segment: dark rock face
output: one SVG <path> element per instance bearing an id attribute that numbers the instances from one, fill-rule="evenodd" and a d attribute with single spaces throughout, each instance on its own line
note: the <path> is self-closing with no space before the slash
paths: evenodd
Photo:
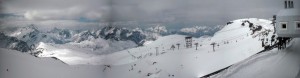
<path id="1" fill-rule="evenodd" d="M 146 35 L 142 33 L 144 32 L 138 31 L 131 31 L 127 29 L 123 28 L 109 27 L 104 27 L 101 31 L 100 35 L 102 39 L 103 38 L 107 40 L 110 39 L 118 41 L 122 40 L 120 41 L 123 41 L 130 40 L 134 42 L 139 45 L 143 45 L 144 42 L 146 38 Z"/>
<path id="2" fill-rule="evenodd" d="M 70 42 L 65 40 L 68 39 L 72 38 L 72 35 L 70 30 L 66 29 L 61 29 L 55 28 L 50 31 L 46 33 L 42 33 L 41 38 L 45 38 L 43 39 L 48 38 L 50 39 L 46 40 L 46 42 L 49 41 L 47 42 L 52 42 L 56 44 L 63 44 L 68 42 Z M 58 37 L 53 37 L 46 35 L 48 34 L 53 34 L 57 36 Z"/>
<path id="3" fill-rule="evenodd" d="M 65 29 L 61 29 L 56 28 L 52 29 L 49 33 L 58 33 L 58 35 L 65 39 L 68 39 L 72 37 L 72 35 L 70 31 L 70 30 Z"/>
<path id="4" fill-rule="evenodd" d="M 145 42 L 146 36 L 142 34 L 142 33 L 137 31 L 133 31 L 132 33 L 133 34 L 129 36 L 129 39 L 133 41 L 139 45 L 141 45 Z"/>
<path id="5" fill-rule="evenodd" d="M 79 32 L 77 39 L 74 41 L 78 43 L 83 41 L 86 40 L 91 36 L 95 38 L 95 35 L 90 31 L 84 31 L 80 33 Z"/>
<path id="6" fill-rule="evenodd" d="M 0 47 L 3 48 L 7 48 L 20 51 L 22 52 L 26 52 L 30 50 L 30 48 L 27 44 L 26 42 L 16 39 L 18 38 L 6 36 L 5 34 L 1 33 L 0 34 L 0 44 L 1 42 Z"/>

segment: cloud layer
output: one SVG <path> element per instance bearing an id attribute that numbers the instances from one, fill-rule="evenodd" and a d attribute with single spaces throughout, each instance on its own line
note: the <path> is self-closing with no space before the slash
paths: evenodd
<path id="1" fill-rule="evenodd" d="M 38 21 L 59 20 L 76 20 L 82 22 L 90 21 L 95 22 L 130 22 L 134 21 L 140 23 L 151 23 L 168 24 L 172 25 L 175 24 L 179 25 L 180 24 L 184 25 L 187 24 L 216 25 L 223 24 L 231 20 L 242 18 L 248 18 L 252 17 L 257 18 L 269 18 L 283 8 L 283 1 L 281 0 L 221 0 L 4 0 L 1 5 L 2 13 L 16 13 L 23 14 L 26 20 Z M 300 2 L 296 0 L 295 3 L 297 7 Z"/>
<path id="2" fill-rule="evenodd" d="M 30 10 L 25 12 L 24 14 L 25 18 L 29 19 L 30 20 L 78 20 L 82 19 L 91 20 L 100 20 L 102 18 L 102 14 L 103 15 L 101 10 L 90 10 L 85 8 L 77 7 L 73 7 L 65 9 L 51 10 Z"/>
<path id="3" fill-rule="evenodd" d="M 39 21 L 52 20 L 72 20 L 91 21 L 97 21 L 95 22 L 106 21 L 103 19 L 107 19 L 107 17 L 109 17 L 110 8 L 108 3 L 107 0 L 62 0 L 25 0 L 27 1 L 21 0 L 6 0 L 8 1 L 3 1 L 3 12 L 10 13 L 23 13 L 25 18 L 29 20 Z"/>

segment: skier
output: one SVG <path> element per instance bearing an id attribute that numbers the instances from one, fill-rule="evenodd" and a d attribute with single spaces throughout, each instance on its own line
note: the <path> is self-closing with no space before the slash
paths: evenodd
<path id="1" fill-rule="evenodd" d="M 284 37 L 283 39 L 284 47 L 285 49 L 287 45 L 287 43 L 289 39 L 288 37 Z"/>
<path id="2" fill-rule="evenodd" d="M 277 37 L 278 43 L 277 42 L 278 50 L 282 49 L 281 48 L 281 37 Z"/>
<path id="3" fill-rule="evenodd" d="M 274 44 L 275 40 L 274 37 L 275 39 L 275 35 L 272 35 L 271 40 L 271 46 L 273 42 Z"/>
<path id="4" fill-rule="evenodd" d="M 173 45 L 172 44 L 171 48 L 174 52 L 175 46 L 176 45 Z"/>
<path id="5" fill-rule="evenodd" d="M 283 47 L 284 42 L 283 37 L 280 37 L 280 48 L 281 50 L 284 49 L 284 45 Z"/>

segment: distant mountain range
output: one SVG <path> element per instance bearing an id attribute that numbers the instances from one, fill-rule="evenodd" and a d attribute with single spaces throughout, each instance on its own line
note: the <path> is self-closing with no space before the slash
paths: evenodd
<path id="1" fill-rule="evenodd" d="M 155 26 L 147 28 L 141 29 L 143 28 L 136 28 L 132 29 L 121 27 L 117 27 L 109 26 L 97 29 L 83 30 L 74 30 L 66 29 L 54 28 L 48 31 L 41 31 L 34 25 L 28 25 L 30 26 L 20 27 L 15 28 L 11 31 L 1 32 L 0 36 L 2 39 L 1 43 L 5 43 L 7 44 L 2 44 L 1 47 L 10 48 L 25 52 L 30 50 L 31 49 L 36 47 L 41 42 L 46 43 L 57 44 L 76 43 L 80 43 L 84 41 L 91 41 L 96 39 L 100 39 L 109 40 L 110 44 L 114 44 L 114 42 L 122 41 L 129 42 L 129 43 L 133 42 L 138 46 L 143 46 L 146 41 L 153 41 L 162 36 L 165 36 L 174 34 L 178 34 L 196 37 L 199 37 L 205 35 L 212 35 L 223 27 L 224 26 L 212 26 L 214 27 L 206 26 L 196 26 L 188 28 L 183 28 L 176 31 L 170 31 L 164 26 Z M 115 47 L 120 47 L 133 48 L 134 46 L 130 47 L 122 45 L 118 46 L 119 45 L 116 45 L 112 46 L 108 46 L 112 48 Z M 119 50 L 123 50 L 124 48 L 123 49 L 119 49 Z M 14 45 L 13 47 L 11 46 Z"/>

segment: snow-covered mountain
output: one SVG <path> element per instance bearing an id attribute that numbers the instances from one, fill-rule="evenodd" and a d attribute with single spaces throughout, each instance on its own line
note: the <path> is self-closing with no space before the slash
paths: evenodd
<path id="1" fill-rule="evenodd" d="M 0 44 L 1 42 L 0 47 L 2 48 L 6 48 L 16 50 L 23 52 L 26 52 L 30 50 L 30 48 L 26 42 L 16 39 L 18 38 L 6 36 L 4 33 L 0 33 Z"/>
<path id="2" fill-rule="evenodd" d="M 37 26 L 33 24 L 31 24 L 31 25 L 23 27 L 17 27 L 13 28 L 10 30 L 3 30 L 4 35 L 11 37 L 17 38 L 19 40 L 26 42 L 27 45 L 32 49 L 34 49 L 39 46 L 40 43 L 65 46 L 77 46 L 77 48 L 87 48 L 101 54 L 102 53 L 106 54 L 108 53 L 115 52 L 139 46 L 142 46 L 159 38 L 164 36 L 176 34 L 188 35 L 190 36 L 199 37 L 203 35 L 210 35 L 215 32 L 221 28 L 221 26 L 212 27 L 206 26 L 208 27 L 201 27 L 201 26 L 190 28 L 184 28 L 180 29 L 177 31 L 169 31 L 167 27 L 162 25 L 157 25 L 152 27 L 146 28 L 138 28 L 128 29 L 130 28 L 117 27 L 109 26 L 97 29 L 83 30 L 75 30 L 55 28 L 45 31 L 43 31 L 39 30 Z M 188 31 L 193 30 L 193 33 Z M 89 43 L 94 43 L 92 44 Z"/>
<path id="3" fill-rule="evenodd" d="M 143 44 L 146 40 L 146 35 L 144 35 L 143 31 L 139 30 L 141 29 L 136 29 L 132 30 L 132 31 L 125 28 L 108 27 L 105 27 L 101 30 L 100 35 L 101 37 L 105 39 L 111 39 L 119 41 L 125 41 L 129 40 L 134 42 L 139 45 L 143 45 Z"/>
<path id="4" fill-rule="evenodd" d="M 51 30 L 47 32 L 46 31 L 47 35 L 51 36 L 60 40 L 65 40 L 61 42 L 61 44 L 65 43 L 69 41 L 70 41 L 70 39 L 74 36 L 72 35 L 76 34 L 76 31 L 74 31 L 66 29 L 61 29 L 54 27 L 56 28 L 54 28 Z"/>
<path id="5" fill-rule="evenodd" d="M 11 59 L 15 57 L 23 57 L 19 59 L 29 59 L 30 63 L 25 62 L 27 68 L 39 67 L 32 69 L 38 75 L 25 72 L 27 75 L 21 74 L 23 76 L 32 78 L 37 77 L 41 77 L 40 74 L 45 74 L 49 77 L 77 77 L 78 72 L 81 77 L 90 78 L 98 77 L 109 78 L 119 78 L 123 77 L 128 78 L 172 78 L 176 77 L 181 78 L 198 78 L 232 65 L 234 65 L 226 70 L 212 77 L 242 77 L 258 65 L 265 65 L 265 62 L 269 63 L 274 60 L 273 58 L 279 58 L 285 56 L 284 54 L 280 54 L 279 52 L 271 53 L 277 55 L 269 59 L 248 66 L 248 61 L 256 60 L 253 55 L 267 48 L 275 43 L 276 35 L 274 32 L 274 28 L 269 20 L 253 18 L 248 19 L 240 19 L 232 21 L 232 23 L 214 28 L 197 26 L 190 28 L 184 28 L 179 32 L 194 33 L 198 33 L 216 31 L 212 36 L 204 36 L 198 37 L 194 36 L 192 39 L 192 48 L 185 48 L 186 44 L 185 37 L 190 36 L 190 35 L 171 34 L 167 27 L 162 26 L 158 26 L 147 29 L 147 30 L 139 28 L 132 29 L 113 27 L 105 27 L 100 29 L 86 30 L 77 30 L 59 29 L 57 28 L 46 32 L 36 31 L 34 27 L 27 28 L 11 32 L 4 32 L 0 38 L 5 38 L 4 42 L 10 45 L 18 42 L 26 44 L 29 43 L 36 44 L 35 50 L 32 53 L 40 59 L 36 59 L 25 54 L 25 55 L 19 53 L 15 51 L 5 49 L 1 49 L 1 57 Z M 16 74 L 21 73 L 17 70 L 23 71 L 28 68 L 12 69 L 15 67 L 22 67 L 17 65 L 20 60 L 12 60 L 13 62 L 9 62 L 8 59 L 1 59 L 0 69 L 4 69 L 8 68 L 11 73 Z M 11 76 L 6 71 L 0 70 L 0 77 L 6 77 Z M 292 50 L 293 52 L 298 46 L 299 40 L 292 40 L 297 44 L 286 51 Z M 60 68 L 65 69 L 57 75 L 47 75 L 50 74 L 57 74 L 57 72 L 51 73 L 44 73 L 47 72 L 60 70 Z M 68 65 L 61 65 L 57 60 L 61 61 Z M 249 72 L 252 74 L 259 73 L 263 71 Z M 269 56 L 267 52 L 265 55 L 258 55 L 259 57 L 264 56 Z M 55 65 L 54 70 L 48 68 L 48 67 L 53 68 L 52 64 Z M 15 39 L 15 41 L 9 41 L 11 37 Z M 143 46 L 138 46 L 140 42 L 143 42 Z M 32 41 L 31 43 L 30 38 L 34 39 L 38 42 Z M 29 65 L 33 60 L 34 62 L 33 66 Z M 242 71 L 242 73 L 233 74 L 238 71 Z M 48 59 L 47 57 L 54 58 L 58 60 Z M 8 48 L 5 44 L 5 46 L 0 45 L 3 48 Z M 242 68 L 246 65 L 251 68 Z M 72 72 L 66 72 L 66 70 L 72 70 Z M 12 76 L 10 77 L 21 78 L 16 76 Z M 19 35 L 18 31 L 23 31 Z M 60 40 L 58 41 L 53 41 L 53 39 Z M 221 30 L 217 31 L 219 28 L 223 28 Z M 33 36 L 29 34 L 33 32 Z M 46 34 L 46 38 L 42 37 Z M 38 66 L 42 64 L 42 68 Z M 276 67 L 275 63 L 273 67 Z M 294 75 L 297 73 L 291 73 Z M 166 33 L 167 35 L 161 34 Z M 282 64 L 283 62 L 278 62 Z"/>
<path id="6" fill-rule="evenodd" d="M 157 37 L 162 36 L 171 35 L 175 34 L 184 35 L 196 37 L 199 37 L 207 35 L 207 36 L 211 36 L 216 32 L 220 30 L 224 27 L 223 25 L 213 26 L 196 26 L 186 27 L 174 29 L 171 29 L 165 26 L 161 25 L 157 25 L 157 26 L 150 27 L 145 30 L 145 32 L 155 33 L 152 35 L 156 35 Z"/>
<path id="7" fill-rule="evenodd" d="M 169 34 L 168 30 L 166 26 L 157 25 L 157 26 L 147 28 L 146 31 L 160 34 L 161 35 L 165 35 Z"/>
<path id="8" fill-rule="evenodd" d="M 28 25 L 30 26 L 22 27 L 17 27 L 10 31 L 4 31 L 2 35 L 6 40 L 12 37 L 24 42 L 31 48 L 35 48 L 41 43 L 57 45 L 67 45 L 76 46 L 81 45 L 78 48 L 84 47 L 84 48 L 89 48 L 94 50 L 97 49 L 101 50 L 106 51 L 105 53 L 113 52 L 123 50 L 125 49 L 143 45 L 143 44 L 146 40 L 146 36 L 144 35 L 142 31 L 136 30 L 129 30 L 125 28 L 109 27 L 105 27 L 101 29 L 87 30 L 74 30 L 64 29 L 54 28 L 48 31 L 39 31 L 37 27 L 33 25 Z M 103 49 L 104 46 L 111 48 L 111 51 L 106 50 L 108 49 Z M 11 44 L 2 44 L 5 46 L 9 46 Z M 89 47 L 85 47 L 86 46 L 90 46 Z M 93 44 L 88 44 L 91 43 Z M 129 45 L 124 45 L 127 44 Z"/>
<path id="9" fill-rule="evenodd" d="M 36 56 L 41 57 L 55 57 L 70 65 L 104 65 L 106 66 L 104 70 L 105 78 L 117 78 L 121 77 L 134 78 L 161 77 L 165 78 L 168 77 L 172 77 L 189 78 L 200 77 L 218 70 L 239 62 L 265 49 L 265 46 L 269 46 L 275 42 L 271 39 L 275 36 L 273 27 L 270 21 L 262 19 L 250 18 L 252 19 L 241 19 L 232 21 L 233 23 L 227 25 L 211 37 L 207 36 L 203 36 L 199 38 L 194 37 L 192 43 L 193 41 L 193 48 L 185 48 L 185 39 L 186 35 L 171 35 L 160 37 L 154 41 L 147 41 L 146 45 L 134 48 L 128 48 L 121 51 L 103 55 L 96 52 L 92 50 L 75 47 L 69 45 L 74 45 L 73 43 L 62 45 L 41 43 L 37 48 L 40 53 Z M 118 29 L 112 28 L 107 28 L 106 31 L 112 31 L 104 34 L 109 37 L 106 39 L 116 39 L 121 38 L 117 35 Z M 99 40 L 100 44 L 107 41 L 103 37 L 103 40 Z M 242 25 L 245 21 L 249 21 L 249 23 Z M 194 43 L 199 43 L 196 51 L 196 44 Z M 92 40 L 95 38 L 89 38 L 86 40 Z M 79 43 L 91 43 L 83 41 Z M 175 48 L 171 48 L 174 44 Z M 137 32 L 140 29 L 136 29 Z M 215 46 L 213 48 L 213 42 Z M 79 44 L 80 47 L 83 44 Z M 123 44 L 128 46 L 128 44 Z M 109 35 L 106 34 L 113 34 Z"/>
<path id="10" fill-rule="evenodd" d="M 48 32 L 43 32 L 39 30 L 38 29 L 37 27 L 33 25 L 28 25 L 30 26 L 16 28 L 15 30 L 8 32 L 4 32 L 6 36 L 14 37 L 25 42 L 30 46 L 35 46 L 40 42 L 53 43 L 58 44 L 62 44 L 67 42 L 69 42 L 65 40 L 68 39 L 63 37 L 65 35 L 62 33 L 58 33 L 62 31 L 57 31 L 59 30 L 54 28 L 52 31 Z M 55 31 L 57 32 L 54 32 Z"/>
<path id="11" fill-rule="evenodd" d="M 223 28 L 224 27 L 220 25 L 218 26 L 212 26 L 214 27 L 208 26 L 198 26 L 188 27 L 180 29 L 180 32 L 178 32 L 179 34 L 192 36 L 195 37 L 200 37 L 206 35 L 212 35 L 216 32 Z"/>
<path id="12" fill-rule="evenodd" d="M 47 37 L 39 32 L 41 31 L 38 31 L 36 27 L 32 25 L 29 26 L 25 27 L 23 27 L 19 28 L 12 32 L 7 35 L 13 37 L 14 37 L 20 40 L 24 41 L 29 45 L 31 45 L 37 43 L 43 39 L 44 38 L 45 38 Z"/>

